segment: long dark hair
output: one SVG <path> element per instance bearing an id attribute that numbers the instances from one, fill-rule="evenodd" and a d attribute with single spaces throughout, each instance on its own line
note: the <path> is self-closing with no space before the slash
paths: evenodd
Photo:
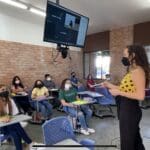
<path id="1" fill-rule="evenodd" d="M 43 87 L 44 85 L 44 84 L 42 80 L 36 80 L 34 84 L 34 87 L 32 88 L 37 88 L 37 84 L 38 86 L 37 82 L 40 81 Z"/>
<path id="2" fill-rule="evenodd" d="M 71 80 L 68 78 L 67 78 L 62 81 L 60 89 L 63 90 L 65 90 L 65 85 L 66 81 L 70 80 L 69 81 Z"/>
<path id="3" fill-rule="evenodd" d="M 88 74 L 87 79 L 88 80 L 90 80 L 89 76 L 90 77 L 91 75 L 91 80 L 93 80 L 92 74 Z"/>
<path id="4" fill-rule="evenodd" d="M 10 99 L 10 97 L 4 98 L 6 97 L 0 97 L 0 116 L 6 115 L 5 112 L 6 114 L 4 106 L 6 105 L 4 104 L 8 104 L 9 114 L 10 115 L 12 115 L 12 107 Z M 10 92 L 9 88 L 5 85 L 4 84 L 0 84 L 0 90 L 3 86 L 4 87 L 4 91 L 8 91 L 10 94 Z M 2 92 L 3 92 L 3 91 L 2 90 Z"/>
<path id="5" fill-rule="evenodd" d="M 15 88 L 19 87 L 24 88 L 24 86 L 19 76 L 14 76 L 12 81 L 12 85 L 16 87 Z M 16 79 L 19 79 L 20 83 L 18 84 L 15 83 Z"/>
<path id="6" fill-rule="evenodd" d="M 136 65 L 137 65 L 143 68 L 144 72 L 145 72 L 146 82 L 146 87 L 147 85 L 148 87 L 150 78 L 149 73 L 150 69 L 148 60 L 145 49 L 143 46 L 139 45 L 131 45 L 127 46 L 127 47 L 129 54 L 129 58 L 130 56 L 134 58 L 131 59 L 131 66 L 135 61 Z M 135 53 L 135 57 L 134 55 Z"/>

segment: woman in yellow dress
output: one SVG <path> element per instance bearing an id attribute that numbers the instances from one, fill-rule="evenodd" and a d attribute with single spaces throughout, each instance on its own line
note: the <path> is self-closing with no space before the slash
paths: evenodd
<path id="1" fill-rule="evenodd" d="M 110 93 L 114 96 L 116 96 L 118 111 L 120 130 L 121 146 L 121 150 L 145 150 L 140 133 L 140 131 L 139 124 L 142 117 L 142 112 L 139 105 L 139 101 L 143 101 L 145 96 L 145 87 L 148 86 L 149 82 L 149 74 L 150 68 L 149 70 L 149 65 L 145 50 L 142 46 L 138 45 L 132 45 L 128 46 L 124 49 L 123 54 L 122 62 L 127 68 L 127 72 L 122 81 L 121 82 L 120 86 L 117 86 L 110 83 L 106 81 L 106 82 L 102 83 L 103 86 L 109 88 Z"/>

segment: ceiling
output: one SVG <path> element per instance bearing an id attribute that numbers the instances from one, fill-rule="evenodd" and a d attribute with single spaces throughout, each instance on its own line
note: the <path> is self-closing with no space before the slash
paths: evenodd
<path id="1" fill-rule="evenodd" d="M 109 30 L 135 24 L 143 22 L 150 21 L 150 0 L 60 0 L 60 4 L 68 8 L 81 14 L 89 17 L 90 19 L 88 34 Z M 21 10 L 17 8 L 12 7 L 2 3 L 0 3 L 0 13 L 6 13 L 6 15 L 8 15 L 22 19 L 26 21 L 31 21 L 32 23 L 41 24 L 44 22 L 44 18 L 39 16 L 32 14 L 26 10 Z M 45 10 L 47 0 L 19 0 L 28 3 Z M 56 1 L 54 0 L 50 0 L 54 2 Z"/>

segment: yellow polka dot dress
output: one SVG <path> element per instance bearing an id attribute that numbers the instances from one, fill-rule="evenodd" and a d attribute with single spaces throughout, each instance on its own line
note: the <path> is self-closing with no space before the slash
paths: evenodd
<path id="1" fill-rule="evenodd" d="M 121 82 L 120 86 L 119 87 L 120 91 L 124 92 L 128 92 L 132 93 L 136 91 L 136 88 L 133 82 L 131 77 L 131 73 L 129 73 L 131 72 L 127 73 Z"/>

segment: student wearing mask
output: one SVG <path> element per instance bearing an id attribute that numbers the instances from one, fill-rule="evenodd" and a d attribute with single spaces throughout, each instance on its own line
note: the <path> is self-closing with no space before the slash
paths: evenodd
<path id="1" fill-rule="evenodd" d="M 75 89 L 78 89 L 78 85 L 79 81 L 77 77 L 76 78 L 76 73 L 74 72 L 71 73 L 71 78 L 70 78 L 72 85 Z"/>
<path id="2" fill-rule="evenodd" d="M 48 90 L 53 89 L 57 88 L 56 87 L 56 86 L 53 80 L 52 81 L 52 76 L 51 78 L 50 74 L 45 74 L 45 78 L 43 82 L 46 88 L 48 88 Z M 53 107 L 54 108 L 58 108 L 60 105 L 60 101 L 58 99 L 58 91 L 49 91 L 50 96 L 53 96 L 54 98 L 51 102 L 51 103 Z"/>
<path id="3" fill-rule="evenodd" d="M 140 131 L 139 124 L 142 117 L 142 112 L 139 105 L 139 102 L 144 100 L 145 94 L 145 87 L 147 87 L 149 83 L 149 72 L 150 70 L 148 61 L 145 50 L 142 46 L 136 45 L 130 45 L 125 48 L 123 52 L 123 56 L 122 61 L 123 65 L 127 67 L 127 72 L 123 79 L 122 80 L 120 85 L 118 86 L 112 84 L 106 81 L 102 85 L 108 88 L 109 88 L 110 93 L 115 96 L 118 96 L 116 97 L 118 108 L 118 113 L 120 128 L 121 148 L 121 150 L 145 150 L 140 133 Z"/>
<path id="4" fill-rule="evenodd" d="M 87 78 L 87 89 L 90 91 L 95 91 L 94 84 L 95 86 L 95 83 L 91 74 L 89 74 Z"/>
<path id="5" fill-rule="evenodd" d="M 23 109 L 24 113 L 28 113 L 32 111 L 32 109 L 29 102 L 29 96 L 28 98 L 27 88 L 25 87 L 24 86 L 19 76 L 14 76 L 16 77 L 13 77 L 11 88 L 11 93 L 15 102 L 19 108 Z M 18 95 L 23 95 L 19 97 L 20 96 L 15 96 Z"/>
<path id="6" fill-rule="evenodd" d="M 56 86 L 54 82 L 53 80 L 52 82 L 52 76 L 51 78 L 50 74 L 45 74 L 45 78 L 43 82 L 46 88 L 47 86 L 48 89 L 52 89 L 56 88 Z"/>
<path id="7" fill-rule="evenodd" d="M 66 80 L 63 80 L 61 85 L 61 89 L 59 93 L 59 98 L 63 106 L 65 112 L 69 113 L 72 117 L 78 117 L 78 119 L 81 125 L 81 133 L 85 135 L 89 135 L 91 133 L 95 133 L 95 130 L 88 127 L 88 122 L 92 115 L 92 111 L 91 110 L 87 105 L 83 105 L 81 106 L 79 111 L 77 113 L 77 110 L 72 103 L 73 102 L 77 100 L 78 99 L 77 92 L 72 86 L 71 81 L 68 79 L 64 79 Z"/>
<path id="8" fill-rule="evenodd" d="M 42 119 L 47 119 L 51 118 L 52 112 L 52 105 L 47 101 L 49 100 L 46 100 L 49 95 L 48 89 L 44 86 L 44 83 L 40 80 L 36 80 L 32 91 L 32 95 L 31 96 L 32 100 L 34 100 L 38 101 L 39 112 L 41 112 L 43 117 L 45 117 Z M 37 109 L 37 105 L 36 102 L 34 107 Z"/>
<path id="9" fill-rule="evenodd" d="M 32 141 L 28 136 L 20 124 L 21 123 L 17 123 L 13 124 L 3 127 L 0 128 L 0 132 L 5 135 L 9 135 L 12 139 L 15 145 L 16 149 L 17 150 L 23 150 L 22 144 L 22 140 L 24 140 L 28 147 L 30 149 L 32 145 Z M 9 92 L 5 85 L 0 85 L 0 122 L 6 123 L 10 121 L 11 121 L 11 116 L 12 116 L 14 111 L 13 108 L 12 102 L 9 96 Z"/>

